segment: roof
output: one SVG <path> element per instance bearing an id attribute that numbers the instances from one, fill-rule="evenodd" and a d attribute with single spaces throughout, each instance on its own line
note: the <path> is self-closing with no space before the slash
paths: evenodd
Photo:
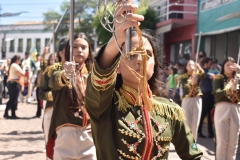
<path id="1" fill-rule="evenodd" d="M 201 33 L 202 36 L 214 35 L 226 33 L 238 30 L 240 29 L 240 26 L 235 26 L 237 27 L 233 27 L 219 30 L 215 31 L 205 32 L 206 33 Z M 199 34 L 200 33 L 196 33 L 195 36 L 198 36 Z"/>

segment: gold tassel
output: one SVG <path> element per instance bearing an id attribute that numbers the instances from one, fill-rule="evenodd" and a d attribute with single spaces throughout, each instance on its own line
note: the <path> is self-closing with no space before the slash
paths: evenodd
<path id="1" fill-rule="evenodd" d="M 139 48 L 136 50 L 139 50 L 143 52 L 139 55 L 142 56 L 141 72 L 142 78 L 141 76 L 140 84 L 139 84 L 141 88 L 140 89 L 141 94 L 143 101 L 144 104 L 147 110 L 147 111 L 151 111 L 152 109 L 152 104 L 151 100 L 149 96 L 148 89 L 147 72 L 147 61 L 148 59 L 146 49 L 144 48 L 142 36 L 141 31 L 137 25 L 136 27 L 136 31 L 138 35 L 139 39 Z"/>
<path id="2" fill-rule="evenodd" d="M 170 119 L 175 120 L 181 121 L 185 120 L 185 118 L 184 113 L 182 108 L 178 106 L 168 106 L 168 104 L 166 104 L 156 101 L 153 98 L 153 110 L 158 114 L 162 116 L 165 116 Z"/>

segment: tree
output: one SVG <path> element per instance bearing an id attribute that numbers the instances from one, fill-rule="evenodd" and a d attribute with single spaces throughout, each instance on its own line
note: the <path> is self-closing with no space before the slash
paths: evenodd
<path id="1" fill-rule="evenodd" d="M 75 20 L 74 29 L 74 33 L 83 32 L 91 39 L 90 36 L 92 34 L 93 30 L 92 24 L 94 12 L 95 12 L 96 5 L 96 1 L 94 0 L 76 0 L 75 5 L 74 16 Z M 70 8 L 70 2 L 65 0 L 65 1 L 61 4 L 60 9 L 61 14 L 53 10 L 49 10 L 49 11 L 44 13 L 44 22 L 47 26 L 46 29 L 51 29 L 53 22 L 56 26 L 66 8 L 68 11 L 64 17 L 62 22 L 59 27 L 58 30 L 55 35 L 56 44 L 57 44 L 59 40 L 58 38 L 68 35 L 69 30 Z"/>
<path id="2" fill-rule="evenodd" d="M 142 29 L 146 29 L 155 30 L 156 28 L 156 20 L 155 11 L 150 8 L 149 9 L 146 1 L 141 1 L 140 5 L 139 6 L 139 10 L 138 8 L 137 13 L 143 15 L 145 17 L 143 22 L 141 22 L 140 28 Z M 102 26 L 98 16 L 98 15 L 97 11 L 94 17 L 93 24 L 93 26 L 96 28 L 99 39 L 99 44 L 101 45 L 107 43 L 110 38 L 111 38 L 112 34 L 112 33 L 109 32 L 103 27 Z"/>

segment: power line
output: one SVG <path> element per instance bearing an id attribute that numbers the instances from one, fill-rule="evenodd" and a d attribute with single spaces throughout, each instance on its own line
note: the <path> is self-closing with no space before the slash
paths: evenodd
<path id="1" fill-rule="evenodd" d="M 20 4 L 1 4 L 4 5 L 46 5 L 59 4 L 63 4 L 61 3 L 20 3 L 22 4 L 18 3 Z"/>

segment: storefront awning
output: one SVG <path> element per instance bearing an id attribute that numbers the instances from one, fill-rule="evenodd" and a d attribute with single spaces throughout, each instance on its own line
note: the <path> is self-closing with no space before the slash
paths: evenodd
<path id="1" fill-rule="evenodd" d="M 235 31 L 240 29 L 240 26 L 235 26 L 237 27 L 226 28 L 228 29 L 223 29 L 215 31 L 207 32 L 200 34 L 203 36 L 216 35 L 230 32 Z M 196 33 L 195 36 L 199 36 L 199 33 Z"/>
<path id="2" fill-rule="evenodd" d="M 160 34 L 165 33 L 171 31 L 172 27 L 172 23 L 164 26 L 159 27 L 156 32 L 158 33 L 156 34 Z"/>

